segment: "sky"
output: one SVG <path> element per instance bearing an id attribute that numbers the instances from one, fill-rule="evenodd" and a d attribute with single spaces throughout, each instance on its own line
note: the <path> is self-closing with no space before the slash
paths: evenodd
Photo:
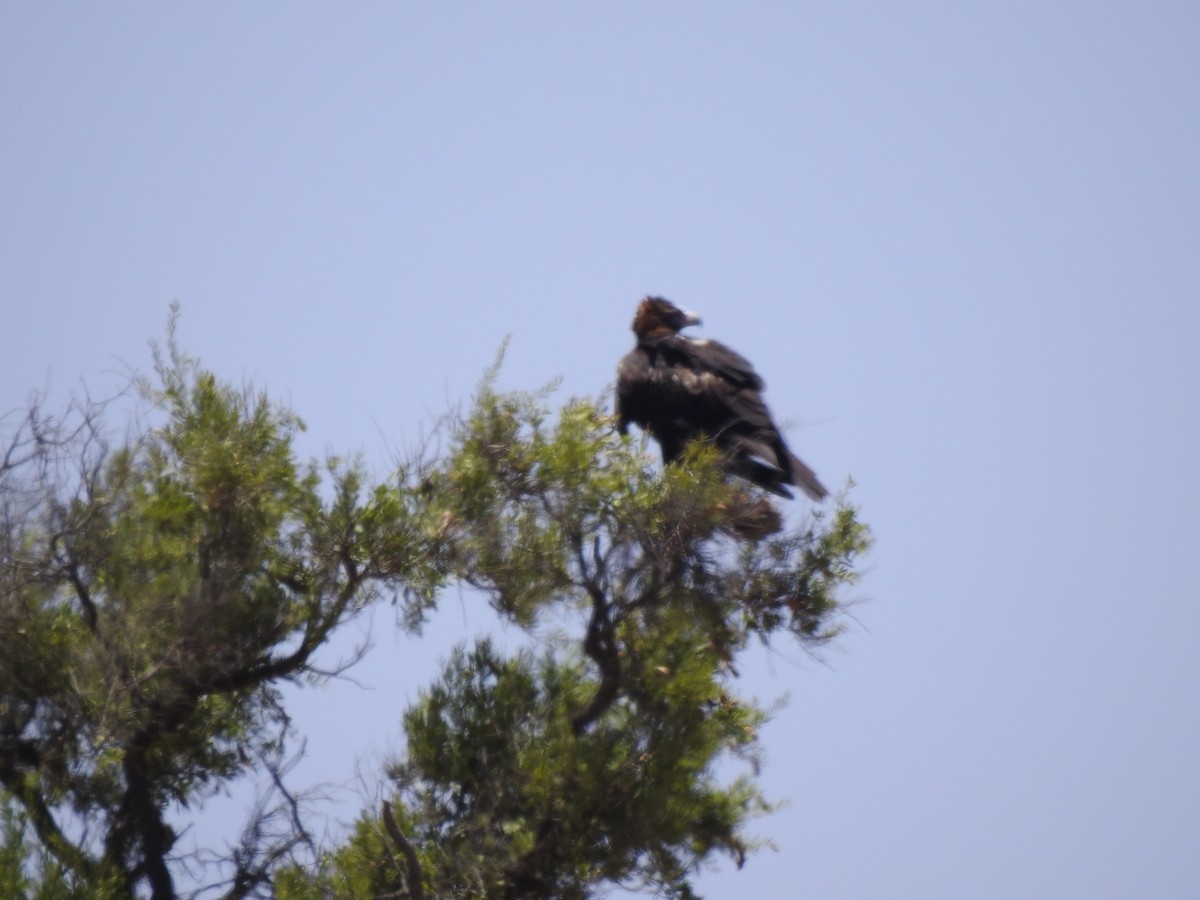
<path id="1" fill-rule="evenodd" d="M 751 826 L 777 848 L 703 874 L 699 887 L 711 898 L 1192 898 L 1200 891 L 1200 528 L 1200 402 L 1200 6 L 1186 2 L 852 2 L 57 4 L 6 3 L 0 9 L 0 411 L 20 407 L 35 388 L 60 398 L 83 383 L 98 394 L 151 363 L 147 341 L 162 335 L 171 301 L 182 304 L 181 343 L 226 380 L 251 381 L 292 406 L 309 425 L 298 446 L 305 457 L 359 451 L 379 475 L 449 407 L 465 401 L 506 335 L 511 338 L 501 384 L 530 389 L 561 378 L 560 398 L 609 390 L 638 298 L 656 292 L 705 315 L 700 335 L 724 340 L 754 361 L 794 448 L 831 487 L 845 486 L 877 537 L 847 633 L 818 662 L 781 643 L 740 660 L 742 694 L 787 704 L 764 731 L 764 792 L 788 806 Z M 422 640 L 397 633 L 389 609 L 375 615 L 372 651 L 353 676 L 294 697 L 309 751 L 296 776 L 335 786 L 343 821 L 357 812 L 356 788 L 401 748 L 399 718 L 454 642 L 499 628 L 471 597 L 450 592 Z M 201 826 L 220 833 L 240 800 L 215 801 Z"/>

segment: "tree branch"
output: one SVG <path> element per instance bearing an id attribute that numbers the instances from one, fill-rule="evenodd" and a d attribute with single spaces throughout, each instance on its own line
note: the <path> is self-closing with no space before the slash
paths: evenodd
<path id="1" fill-rule="evenodd" d="M 85 880 L 93 877 L 97 869 L 97 863 L 86 852 L 69 840 L 59 827 L 46 801 L 21 770 L 12 764 L 13 760 L 4 760 L 0 770 L 0 784 L 21 803 L 42 845 L 50 850 L 52 855 L 70 871 L 79 875 Z"/>
<path id="2" fill-rule="evenodd" d="M 62 564 L 62 571 L 73 588 L 79 601 L 85 623 L 92 634 L 97 636 L 99 626 L 97 608 L 92 598 L 88 587 L 81 577 L 76 561 L 72 558 Z M 55 536 L 55 544 L 59 541 L 62 536 Z"/>
<path id="3" fill-rule="evenodd" d="M 387 832 L 398 851 L 404 856 L 406 864 L 406 872 L 404 876 L 406 892 L 410 900 L 425 900 L 420 863 L 414 848 L 404 835 L 398 826 L 393 815 L 390 802 L 385 800 L 382 805 L 382 818 Z"/>
<path id="4" fill-rule="evenodd" d="M 572 717 L 572 727 L 575 734 L 580 735 L 604 713 L 617 698 L 620 689 L 621 671 L 618 649 L 614 634 L 615 624 L 611 616 L 611 606 L 605 593 L 593 579 L 589 579 L 585 587 L 592 601 L 592 609 L 583 646 L 584 651 L 598 666 L 601 677 L 599 686 L 590 703 Z"/>
<path id="5" fill-rule="evenodd" d="M 302 820 L 301 799 L 294 795 L 284 783 L 284 775 L 303 757 L 304 747 L 288 760 L 282 742 L 260 758 L 273 784 L 261 794 L 243 832 L 240 845 L 229 859 L 235 869 L 224 900 L 240 900 L 253 895 L 261 888 L 270 888 L 272 872 L 278 862 L 288 857 L 298 845 L 306 845 L 313 860 L 318 855 L 313 840 Z M 282 800 L 273 806 L 269 805 L 274 793 Z M 276 825 L 282 819 L 286 825 Z"/>

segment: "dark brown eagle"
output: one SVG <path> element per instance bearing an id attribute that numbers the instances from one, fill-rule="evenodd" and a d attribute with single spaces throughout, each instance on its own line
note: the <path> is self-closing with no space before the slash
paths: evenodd
<path id="1" fill-rule="evenodd" d="M 680 456 L 689 442 L 704 438 L 713 439 L 727 456 L 726 470 L 783 497 L 793 496 L 784 485 L 795 485 L 818 502 L 829 494 L 810 468 L 791 453 L 762 400 L 764 382 L 744 357 L 717 341 L 689 339 L 678 333 L 685 327 L 700 324 L 700 318 L 659 297 L 647 297 L 639 305 L 632 326 L 638 345 L 620 361 L 618 371 L 616 410 L 620 432 L 625 434 L 631 421 L 645 429 L 659 442 L 665 464 Z"/>

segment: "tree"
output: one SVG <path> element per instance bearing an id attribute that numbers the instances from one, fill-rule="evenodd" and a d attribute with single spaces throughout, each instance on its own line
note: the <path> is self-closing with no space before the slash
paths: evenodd
<path id="1" fill-rule="evenodd" d="M 546 393 L 500 393 L 489 374 L 468 413 L 450 417 L 448 450 L 434 459 L 415 455 L 379 484 L 357 463 L 298 464 L 290 444 L 301 422 L 262 395 L 233 389 L 178 351 L 172 326 L 165 349 L 155 350 L 157 382 L 139 382 L 140 395 L 159 420 L 112 448 L 103 404 L 79 403 L 68 417 L 51 418 L 35 403 L 11 432 L 0 468 L 0 780 L 5 803 L 0 885 L 43 896 L 175 897 L 181 865 L 167 811 L 200 805 L 211 792 L 255 769 L 272 775 L 276 804 L 261 803 L 223 867 L 229 897 L 585 897 L 613 884 L 690 898 L 695 870 L 717 852 L 741 860 L 756 844 L 744 832 L 749 816 L 770 808 L 749 775 L 723 784 L 714 766 L 730 754 L 753 761 L 764 711 L 736 696 L 734 657 L 751 640 L 786 635 L 813 649 L 837 634 L 838 595 L 870 537 L 848 504 L 787 529 L 764 497 L 722 477 L 712 448 L 695 447 L 681 463 L 661 470 L 650 464 L 643 444 L 620 438 L 596 401 L 574 400 L 553 417 Z M 392 794 L 379 810 L 366 810 L 342 846 L 317 851 L 306 843 L 305 808 L 283 779 L 289 726 L 281 684 L 321 676 L 313 657 L 338 628 L 381 597 L 394 601 L 409 627 L 431 611 L 442 587 L 456 583 L 478 592 L 536 639 L 529 650 L 506 658 L 487 640 L 460 647 L 404 719 L 408 751 L 389 771 Z"/>
<path id="2" fill-rule="evenodd" d="M 868 534 L 848 505 L 793 530 L 747 538 L 741 525 L 767 501 L 721 478 L 713 448 L 694 447 L 683 464 L 660 471 L 648 464 L 644 447 L 619 438 L 593 402 L 572 401 L 553 422 L 540 395 L 496 393 L 485 379 L 472 412 L 457 423 L 450 453 L 423 480 L 449 526 L 446 551 L 453 576 L 486 594 L 500 614 L 542 636 L 544 650 L 502 659 L 487 640 L 453 654 L 439 680 L 405 716 L 408 756 L 390 770 L 405 828 L 365 816 L 347 847 L 325 858 L 325 871 L 316 880 L 293 871 L 282 896 L 419 896 L 504 897 L 587 897 L 606 882 L 690 898 L 692 874 L 716 851 L 741 861 L 754 845 L 742 832 L 748 816 L 770 808 L 748 777 L 721 785 L 713 767 L 724 754 L 753 758 L 764 711 L 734 696 L 732 658 L 751 640 L 786 633 L 811 650 L 836 635 L 837 591 L 854 579 L 853 562 L 868 546 Z"/>
<path id="3" fill-rule="evenodd" d="M 333 462 L 324 471 L 298 465 L 290 446 L 301 421 L 262 396 L 226 386 L 177 350 L 173 319 L 166 348 L 155 351 L 158 383 L 141 382 L 137 389 L 160 422 L 113 449 L 104 428 L 104 404 L 79 403 L 63 418 L 48 416 L 36 402 L 10 435 L 0 467 L 0 774 L 11 814 L 28 826 L 45 876 L 87 896 L 101 891 L 124 897 L 144 888 L 156 899 L 176 896 L 170 807 L 193 804 L 254 767 L 277 773 L 283 761 L 289 719 L 280 702 L 280 683 L 318 676 L 312 656 L 380 591 L 400 591 L 416 606 L 431 600 L 434 585 L 432 536 L 399 490 L 367 485 L 360 466 Z M 251 892 L 304 837 L 277 809 L 263 807 L 231 858 L 230 895 Z"/>

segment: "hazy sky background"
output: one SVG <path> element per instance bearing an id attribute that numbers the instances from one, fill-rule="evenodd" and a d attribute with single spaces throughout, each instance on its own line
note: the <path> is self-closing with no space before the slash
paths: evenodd
<path id="1" fill-rule="evenodd" d="M 743 660 L 742 693 L 791 701 L 764 732 L 766 793 L 791 805 L 753 826 L 778 847 L 702 878 L 710 898 L 1194 898 L 1200 891 L 1200 528 L 1200 349 L 1200 4 L 1043 2 L 459 4 L 7 3 L 0 7 L 0 411 L 20 406 L 32 389 L 112 388 L 127 365 L 144 371 L 173 299 L 183 303 L 182 343 L 222 377 L 263 386 L 306 419 L 303 455 L 361 450 L 378 474 L 449 405 L 466 399 L 505 335 L 513 336 L 502 383 L 530 389 L 561 375 L 563 397 L 607 390 L 638 298 L 654 291 L 705 314 L 705 329 L 753 359 L 797 451 L 832 487 L 856 480 L 853 496 L 878 538 L 852 628 L 822 665 L 783 645 Z M 297 697 L 297 722 L 311 742 L 298 778 L 344 785 L 342 819 L 356 813 L 355 779 L 400 747 L 398 719 L 453 642 L 492 627 L 473 599 L 450 593 L 423 641 L 396 634 L 386 608 L 374 620 L 375 650 L 354 676 Z M 206 828 L 226 827 L 229 803 L 213 805 Z"/>

